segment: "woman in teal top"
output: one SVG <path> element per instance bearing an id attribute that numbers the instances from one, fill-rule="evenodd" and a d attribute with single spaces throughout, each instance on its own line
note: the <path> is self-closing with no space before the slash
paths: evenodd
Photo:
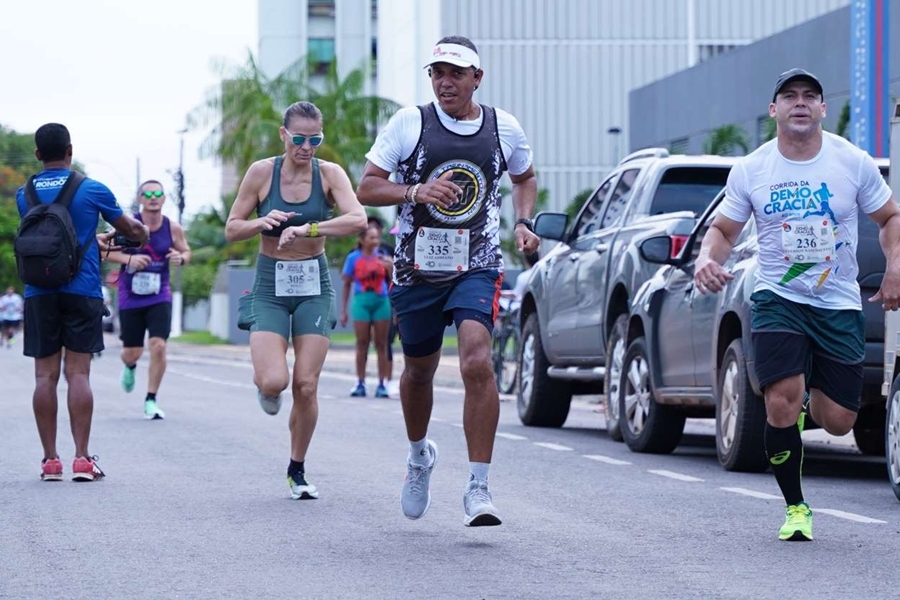
<path id="1" fill-rule="evenodd" d="M 366 227 L 366 216 L 354 193 L 348 177 L 340 166 L 314 158 L 315 151 L 324 141 L 322 115 L 316 106 L 308 102 L 296 102 L 285 110 L 280 136 L 284 144 L 284 155 L 253 162 L 244 177 L 226 225 L 226 238 L 230 243 L 261 235 L 253 290 L 240 298 L 238 310 L 238 327 L 250 331 L 250 349 L 259 401 L 264 411 L 273 415 L 279 411 L 282 392 L 291 384 L 294 404 L 290 415 L 291 451 L 288 476 L 292 499 L 318 498 L 318 490 L 306 480 L 304 461 L 318 418 L 317 389 L 318 381 L 330 342 L 330 331 L 335 326 L 334 293 L 324 252 L 326 236 L 355 235 Z M 295 360 L 292 377 L 285 362 L 288 343 L 293 345 Z M 332 219 L 333 207 L 338 206 L 341 215 Z M 255 210 L 258 218 L 250 219 Z"/>
<path id="2" fill-rule="evenodd" d="M 370 224 L 367 230 L 359 234 L 360 246 L 347 255 L 342 272 L 343 285 L 342 304 L 343 308 L 340 318 L 341 327 L 345 326 L 348 320 L 348 305 L 352 285 L 353 297 L 349 305 L 353 320 L 356 339 L 356 367 L 359 381 L 349 395 L 356 397 L 366 397 L 365 376 L 370 342 L 374 342 L 377 356 L 379 382 L 375 392 L 375 397 L 386 399 L 389 395 L 384 382 L 390 376 L 387 347 L 389 327 L 392 314 L 388 292 L 393 263 L 392 258 L 378 252 L 381 241 L 381 228 Z"/>

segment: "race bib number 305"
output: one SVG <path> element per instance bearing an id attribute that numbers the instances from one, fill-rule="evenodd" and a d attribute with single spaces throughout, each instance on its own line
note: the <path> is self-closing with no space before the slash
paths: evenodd
<path id="1" fill-rule="evenodd" d="M 415 269 L 426 271 L 451 271 L 458 272 L 467 271 L 469 266 L 469 229 L 451 229 L 420 227 L 416 234 L 415 245 Z"/>
<path id="2" fill-rule="evenodd" d="M 291 261 L 277 261 L 275 272 L 275 291 L 277 297 L 296 296 L 313 296 L 320 295 L 321 291 L 320 285 L 319 262 L 315 260 Z"/>
<path id="3" fill-rule="evenodd" d="M 782 225 L 782 244 L 785 260 L 794 263 L 818 263 L 831 260 L 835 252 L 835 245 L 834 226 L 830 219 L 817 216 L 811 216 L 804 219 L 794 219 L 786 220 Z"/>

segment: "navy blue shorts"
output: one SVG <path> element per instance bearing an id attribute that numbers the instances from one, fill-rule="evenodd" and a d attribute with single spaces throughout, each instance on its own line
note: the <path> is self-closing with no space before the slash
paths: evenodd
<path id="1" fill-rule="evenodd" d="M 428 356 L 441 349 L 445 328 L 454 322 L 458 329 L 462 320 L 474 320 L 482 324 L 491 332 L 498 309 L 503 275 L 495 270 L 482 270 L 464 274 L 448 286 L 438 286 L 422 283 L 409 286 L 393 286 L 390 293 L 391 301 L 398 320 L 399 331 L 404 354 L 411 358 Z"/>

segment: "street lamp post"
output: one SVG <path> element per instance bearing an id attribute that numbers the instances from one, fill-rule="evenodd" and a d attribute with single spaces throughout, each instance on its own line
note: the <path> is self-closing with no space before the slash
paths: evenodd
<path id="1" fill-rule="evenodd" d="M 617 126 L 612 126 L 607 129 L 607 134 L 611 135 L 613 139 L 613 164 L 618 164 L 619 160 L 619 136 L 621 133 L 621 128 Z"/>
<path id="2" fill-rule="evenodd" d="M 172 337 L 177 337 L 182 334 L 183 312 L 183 298 L 181 281 L 182 277 L 180 266 L 175 274 L 175 288 L 173 292 L 171 333 Z M 178 200 L 178 220 L 179 224 L 183 224 L 183 215 L 185 207 L 185 197 L 183 167 L 184 141 L 184 135 L 188 130 L 185 128 L 177 132 L 180 136 L 179 163 L 178 170 L 173 174 Z"/>

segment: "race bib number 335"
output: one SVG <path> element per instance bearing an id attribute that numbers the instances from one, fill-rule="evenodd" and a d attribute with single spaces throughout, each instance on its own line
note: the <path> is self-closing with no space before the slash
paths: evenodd
<path id="1" fill-rule="evenodd" d="M 829 261 L 835 256 L 835 244 L 834 225 L 829 219 L 816 216 L 811 216 L 804 219 L 792 219 L 784 221 L 782 225 L 782 246 L 785 260 L 794 263 L 817 263 Z"/>
<path id="2" fill-rule="evenodd" d="M 415 243 L 415 269 L 426 271 L 453 271 L 458 272 L 467 271 L 469 266 L 469 229 L 451 229 L 424 227 L 420 227 L 416 234 Z"/>

